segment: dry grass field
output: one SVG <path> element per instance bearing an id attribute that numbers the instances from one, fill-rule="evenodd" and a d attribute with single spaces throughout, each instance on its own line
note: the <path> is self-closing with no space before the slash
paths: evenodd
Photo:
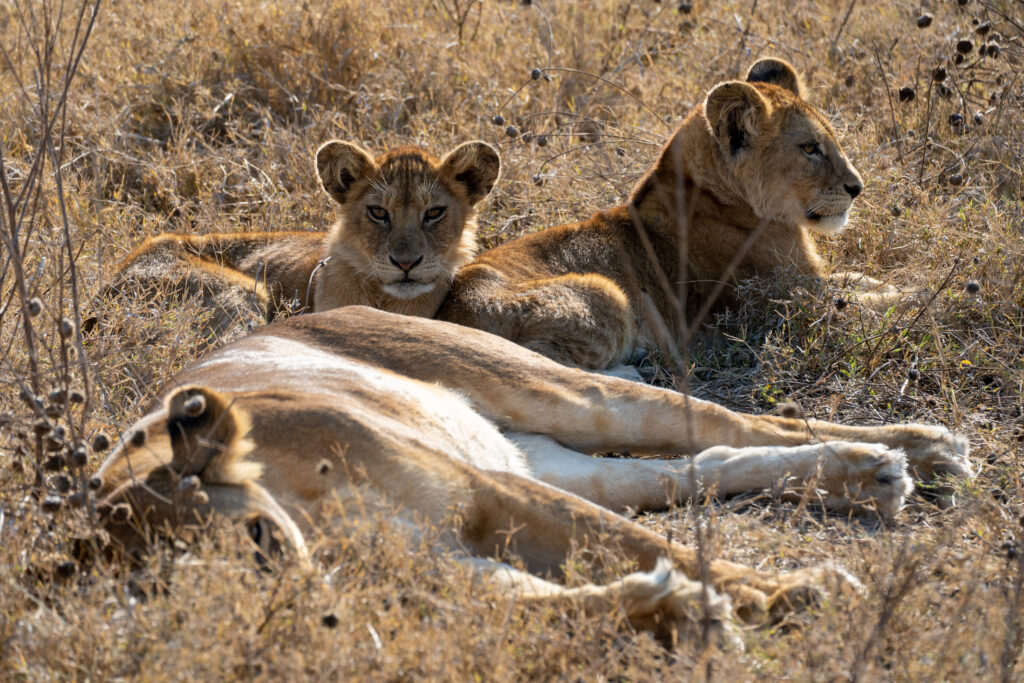
<path id="1" fill-rule="evenodd" d="M 1024 6 L 1020 0 L 869 3 L 845 0 L 683 2 L 647 0 L 391 0 L 68 2 L 9 0 L 0 5 L 0 680 L 152 679 L 605 680 L 798 678 L 827 680 L 1020 679 L 1024 623 Z M 745 651 L 722 651 L 690 642 L 669 653 L 647 635 L 623 630 L 618 620 L 523 609 L 471 582 L 465 569 L 381 518 L 348 536 L 316 539 L 319 561 L 315 572 L 288 565 L 261 571 L 237 530 L 224 529 L 195 544 L 159 546 L 138 572 L 75 559 L 93 517 L 87 480 L 103 458 L 94 435 L 113 436 L 137 417 L 171 374 L 198 355 L 200 312 L 171 306 L 118 304 L 116 331 L 83 341 L 77 330 L 105 276 L 143 238 L 167 230 L 190 232 L 326 229 L 332 206 L 315 182 L 312 152 L 330 137 L 353 140 L 376 152 L 399 143 L 419 144 L 439 154 L 467 139 L 485 139 L 502 152 L 502 179 L 480 213 L 484 247 L 621 202 L 680 118 L 718 81 L 741 76 L 754 58 L 783 56 L 803 71 L 814 102 L 828 113 L 866 184 L 846 232 L 818 242 L 834 270 L 858 270 L 923 293 L 885 311 L 845 301 L 845 293 L 747 283 L 750 305 L 729 313 L 688 350 L 688 390 L 736 409 L 765 412 L 792 400 L 808 415 L 853 423 L 916 421 L 944 424 L 969 436 L 978 478 L 955 485 L 955 506 L 940 506 L 924 490 L 892 521 L 835 516 L 775 489 L 679 509 L 639 520 L 682 543 L 704 528 L 712 555 L 775 570 L 837 561 L 865 583 L 863 596 L 837 598 L 784 623 L 743 632 Z M 568 572 L 576 581 L 593 577 L 582 560 Z"/>

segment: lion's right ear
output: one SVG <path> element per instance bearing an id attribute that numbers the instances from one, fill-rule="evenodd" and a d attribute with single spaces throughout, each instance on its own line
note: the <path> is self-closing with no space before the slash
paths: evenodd
<path id="1" fill-rule="evenodd" d="M 354 183 L 377 169 L 376 165 L 369 153 L 358 146 L 344 141 L 333 140 L 324 144 L 318 149 L 315 160 L 317 172 L 324 190 L 339 204 L 344 204 Z"/>
<path id="2" fill-rule="evenodd" d="M 473 206 L 490 193 L 500 174 L 500 158 L 498 152 L 490 145 L 481 141 L 472 141 L 462 144 L 445 156 L 441 163 L 441 172 L 460 184 L 465 188 L 469 202 Z"/>
<path id="3" fill-rule="evenodd" d="M 259 474 L 259 466 L 244 460 L 253 445 L 245 439 L 251 428 L 248 416 L 232 405 L 230 399 L 206 387 L 186 386 L 176 390 L 167 397 L 164 402 L 167 413 L 167 426 L 172 448 L 172 468 L 180 476 L 199 475 L 205 483 L 237 484 L 257 478 Z"/>
<path id="4" fill-rule="evenodd" d="M 805 90 L 800 76 L 793 66 L 784 60 L 775 58 L 763 58 L 754 63 L 747 72 L 746 82 L 761 82 L 779 86 L 790 91 L 799 97 L 805 99 Z"/>
<path id="5" fill-rule="evenodd" d="M 708 95 L 705 105 L 705 114 L 715 138 L 723 152 L 730 156 L 735 156 L 744 148 L 749 146 L 760 133 L 770 105 L 755 88 L 741 81 L 729 81 L 717 85 Z"/>

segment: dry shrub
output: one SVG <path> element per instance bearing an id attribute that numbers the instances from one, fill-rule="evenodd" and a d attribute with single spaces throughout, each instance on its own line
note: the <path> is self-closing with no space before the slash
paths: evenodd
<path id="1" fill-rule="evenodd" d="M 0 194 L 4 243 L 0 281 L 0 678 L 220 677 L 501 679 L 534 678 L 792 677 L 829 679 L 1018 678 L 1021 640 L 1024 392 L 1024 189 L 1022 27 L 1019 2 L 929 2 L 930 25 L 918 28 L 919 7 L 905 3 L 661 3 L 644 0 L 584 0 L 578 3 L 354 2 L 153 2 L 102 4 L 65 100 L 65 69 L 83 41 L 91 7 L 24 3 L 0 4 L 0 154 L 8 190 Z M 746 284 L 751 302 L 717 321 L 689 349 L 692 392 L 743 410 L 770 410 L 794 400 L 806 414 L 851 422 L 913 420 L 947 424 L 970 435 L 980 476 L 955 487 L 957 506 L 940 510 L 924 490 L 894 522 L 838 518 L 775 490 L 646 517 L 641 522 L 686 543 L 700 523 L 713 554 L 778 570 L 833 560 L 865 581 L 863 599 L 832 602 L 778 627 L 745 633 L 746 653 L 663 652 L 648 636 L 618 632 L 616 620 L 521 611 L 504 598 L 473 586 L 465 569 L 381 521 L 320 539 L 322 565 L 312 574 L 287 565 L 262 573 L 237 533 L 213 534 L 197 546 L 160 548 L 139 573 L 76 563 L 76 539 L 91 529 L 88 480 L 103 452 L 89 446 L 96 431 L 114 433 L 138 415 L 172 373 L 194 357 L 200 321 L 189 307 L 119 304 L 112 312 L 120 332 L 83 342 L 75 329 L 104 276 L 142 238 L 169 229 L 189 232 L 324 229 L 332 215 L 310 169 L 315 146 L 332 137 L 356 140 L 374 150 L 409 142 L 440 152 L 468 138 L 484 138 L 502 149 L 503 179 L 483 213 L 485 247 L 620 202 L 675 124 L 717 80 L 736 77 L 757 56 L 785 56 L 799 67 L 868 183 L 849 230 L 820 244 L 836 270 L 861 270 L 922 293 L 887 311 L 861 306 L 844 291 Z M 579 581 L 590 576 L 582 558 L 571 565 Z"/>

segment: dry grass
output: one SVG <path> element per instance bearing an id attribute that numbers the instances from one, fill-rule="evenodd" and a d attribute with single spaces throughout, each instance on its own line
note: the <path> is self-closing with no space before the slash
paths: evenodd
<path id="1" fill-rule="evenodd" d="M 83 40 L 78 6 L 15 2 L 0 5 L 0 152 L 8 186 L 0 194 L 4 242 L 0 282 L 0 678 L 228 678 L 649 679 L 681 675 L 839 679 L 1016 678 L 1021 675 L 1024 495 L 1021 488 L 1024 372 L 1024 81 L 1024 10 L 1019 0 L 909 3 L 702 3 L 688 14 L 676 2 L 585 0 L 576 3 L 358 2 L 154 2 L 103 4 L 65 101 L 61 97 L 66 64 Z M 692 348 L 691 387 L 696 394 L 753 411 L 796 400 L 807 414 L 850 422 L 910 420 L 943 423 L 969 434 L 981 475 L 957 489 L 957 506 L 943 511 L 919 497 L 891 524 L 838 518 L 770 493 L 645 518 L 641 521 L 687 542 L 699 520 L 708 523 L 715 555 L 776 569 L 838 560 L 868 586 L 864 599 L 831 603 L 791 624 L 745 633 L 746 653 L 664 652 L 648 636 L 616 632 L 616 620 L 527 612 L 471 584 L 464 570 L 380 520 L 346 537 L 321 539 L 325 573 L 257 572 L 244 545 L 229 532 L 185 553 L 159 550 L 145 571 L 129 576 L 102 565 L 81 569 L 73 562 L 74 536 L 89 528 L 87 477 L 102 456 L 80 447 L 97 431 L 114 432 L 126 425 L 197 348 L 194 310 L 118 310 L 123 335 L 92 340 L 79 363 L 76 333 L 61 334 L 115 263 L 144 237 L 159 232 L 324 228 L 331 208 L 314 183 L 311 156 L 318 143 L 337 136 L 375 149 L 409 141 L 440 152 L 468 138 L 483 138 L 501 147 L 504 177 L 483 214 L 485 246 L 619 202 L 647 165 L 671 127 L 718 80 L 734 77 L 758 55 L 782 55 L 803 70 L 817 103 L 830 113 L 867 184 L 850 229 L 820 245 L 838 270 L 858 269 L 927 294 L 887 312 L 833 303 L 837 293 L 788 293 L 735 312 Z M 63 433 L 34 430 L 49 406 Z M 973 42 L 961 65 L 952 61 L 960 39 Z M 922 11 L 934 15 L 930 27 L 917 28 Z M 900 102 L 903 87 L 915 89 L 913 101 Z M 43 401 L 19 400 L 22 389 Z"/>

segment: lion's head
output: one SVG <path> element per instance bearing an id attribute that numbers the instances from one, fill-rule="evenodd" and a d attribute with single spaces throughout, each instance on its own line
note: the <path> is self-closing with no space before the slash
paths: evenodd
<path id="1" fill-rule="evenodd" d="M 343 282 L 336 270 L 318 283 L 316 309 L 320 310 L 348 303 L 365 303 L 395 311 L 386 299 L 409 300 L 446 293 L 457 268 L 472 258 L 476 251 L 474 206 L 490 192 L 500 173 L 499 155 L 490 145 L 479 141 L 464 143 L 439 160 L 416 147 L 398 147 L 375 159 L 356 144 L 334 140 L 321 146 L 316 155 L 316 167 L 323 188 L 339 206 L 341 216 L 328 243 L 328 254 L 348 268 L 369 301 L 354 301 L 337 291 L 356 284 Z"/>
<path id="2" fill-rule="evenodd" d="M 792 66 L 781 59 L 761 59 L 750 68 L 745 81 L 730 81 L 719 84 L 708 94 L 704 107 L 704 114 L 721 154 L 720 158 L 734 177 L 732 184 L 760 217 L 808 227 L 824 233 L 833 233 L 845 226 L 852 201 L 862 190 L 863 184 L 860 176 L 840 147 L 830 124 L 817 109 L 805 101 L 803 82 Z"/>

